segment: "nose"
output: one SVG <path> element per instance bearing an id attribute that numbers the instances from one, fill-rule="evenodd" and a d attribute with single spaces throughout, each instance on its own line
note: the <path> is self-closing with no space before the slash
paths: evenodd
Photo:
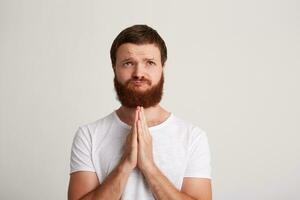
<path id="1" fill-rule="evenodd" d="M 144 67 L 142 64 L 137 64 L 134 69 L 132 76 L 134 79 L 143 79 L 144 77 L 144 72 L 145 74 Z"/>

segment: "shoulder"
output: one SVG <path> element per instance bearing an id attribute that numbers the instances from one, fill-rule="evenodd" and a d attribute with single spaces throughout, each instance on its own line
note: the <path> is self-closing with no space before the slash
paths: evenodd
<path id="1" fill-rule="evenodd" d="M 86 123 L 81 125 L 79 125 L 77 130 L 76 135 L 84 135 L 92 138 L 97 132 L 97 130 L 102 129 L 106 127 L 109 127 L 112 122 L 113 122 L 114 118 L 114 114 L 113 112 L 103 117 L 98 119 L 91 122 Z"/>
<path id="2" fill-rule="evenodd" d="M 172 116 L 172 126 L 176 126 L 176 127 L 186 131 L 186 133 L 188 133 L 191 138 L 199 137 L 202 136 L 206 137 L 206 132 L 198 125 L 194 123 L 177 116 L 176 117 L 173 113 Z"/>

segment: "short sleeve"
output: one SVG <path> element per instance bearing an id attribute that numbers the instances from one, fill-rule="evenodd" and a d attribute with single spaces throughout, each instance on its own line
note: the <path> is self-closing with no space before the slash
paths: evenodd
<path id="1" fill-rule="evenodd" d="M 81 127 L 80 126 L 77 130 L 73 139 L 70 162 L 70 174 L 77 171 L 88 171 L 95 172 L 94 163 L 93 165 L 92 156 L 92 144 L 91 137 L 88 131 L 83 131 L 85 130 Z"/>
<path id="2" fill-rule="evenodd" d="M 211 179 L 211 165 L 210 163 L 211 159 L 209 146 L 207 137 L 206 133 L 197 127 L 193 129 L 191 141 L 188 152 L 188 161 L 184 176 L 185 177 L 190 177 L 207 178 Z"/>

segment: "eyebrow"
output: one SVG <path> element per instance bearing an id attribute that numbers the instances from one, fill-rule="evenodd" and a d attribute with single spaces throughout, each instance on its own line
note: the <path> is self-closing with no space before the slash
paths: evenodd
<path id="1" fill-rule="evenodd" d="M 131 60 L 133 58 L 128 58 L 121 60 L 121 62 L 125 62 Z"/>
<path id="2" fill-rule="evenodd" d="M 146 58 L 142 60 L 147 61 L 152 60 L 150 61 L 154 60 L 155 60 L 154 56 L 153 58 Z"/>
<path id="3" fill-rule="evenodd" d="M 143 61 L 150 61 L 148 60 L 154 61 L 152 60 L 156 61 L 155 60 L 154 56 L 153 58 L 144 58 Z M 126 58 L 121 61 L 122 62 L 124 62 L 129 61 L 133 59 L 132 57 L 128 57 L 130 58 Z"/>

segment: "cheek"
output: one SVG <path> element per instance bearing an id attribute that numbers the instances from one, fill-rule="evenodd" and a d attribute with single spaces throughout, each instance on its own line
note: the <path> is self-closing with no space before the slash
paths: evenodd
<path id="1" fill-rule="evenodd" d="M 129 73 L 121 72 L 117 70 L 116 69 L 115 75 L 118 81 L 123 84 L 124 83 L 131 78 L 130 74 Z"/>
<path id="2" fill-rule="evenodd" d="M 162 76 L 162 71 L 160 72 L 158 74 L 158 72 L 154 74 L 152 74 L 152 80 L 153 84 L 157 84 L 160 80 Z"/>

